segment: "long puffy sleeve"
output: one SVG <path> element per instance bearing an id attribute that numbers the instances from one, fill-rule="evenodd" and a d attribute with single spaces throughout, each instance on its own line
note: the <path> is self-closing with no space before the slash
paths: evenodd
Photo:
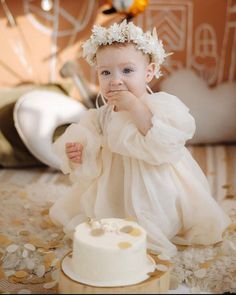
<path id="1" fill-rule="evenodd" d="M 159 92 L 151 95 L 147 95 L 142 98 L 143 102 L 148 106 L 153 115 L 152 118 L 152 126 L 145 136 L 140 133 L 135 125 L 129 117 L 127 113 L 122 113 L 115 115 L 113 125 L 110 129 L 108 140 L 109 145 L 112 151 L 127 156 L 142 160 L 153 165 L 160 165 L 166 163 L 174 163 L 178 161 L 183 154 L 185 144 L 193 135 L 195 131 L 195 121 L 186 105 L 181 102 L 177 97 L 164 92 Z"/>
<path id="2" fill-rule="evenodd" d="M 59 158 L 61 162 L 60 168 L 64 174 L 70 174 L 71 181 L 76 181 L 79 177 L 79 179 L 88 181 L 96 177 L 100 174 L 101 166 L 99 160 L 99 156 L 101 144 L 101 133 L 98 122 L 97 118 L 97 114 L 96 110 L 92 109 L 86 112 L 81 118 L 79 123 L 75 123 L 71 124 L 61 136 L 55 141 L 53 145 L 53 149 L 55 153 Z M 78 142 L 83 145 L 82 164 L 75 164 L 70 162 L 66 154 L 65 149 L 65 144 L 68 142 Z"/>

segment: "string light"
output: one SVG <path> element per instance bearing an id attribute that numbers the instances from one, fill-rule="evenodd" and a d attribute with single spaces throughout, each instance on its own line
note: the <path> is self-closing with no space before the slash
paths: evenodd
<path id="1" fill-rule="evenodd" d="M 45 11 L 50 11 L 52 9 L 53 5 L 53 4 L 52 0 L 42 0 L 41 3 L 41 8 Z"/>

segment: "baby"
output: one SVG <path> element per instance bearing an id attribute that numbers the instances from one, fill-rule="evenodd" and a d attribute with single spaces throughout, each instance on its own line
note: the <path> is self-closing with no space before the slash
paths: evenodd
<path id="1" fill-rule="evenodd" d="M 72 233 L 76 225 L 84 221 L 87 217 L 96 218 L 114 217 L 125 218 L 129 216 L 135 217 L 140 225 L 146 229 L 148 237 L 148 248 L 173 256 L 176 252 L 176 244 L 200 244 L 205 245 L 219 242 L 222 238 L 222 233 L 231 221 L 215 201 L 210 192 L 206 177 L 184 145 L 195 133 L 195 122 L 188 109 L 177 97 L 164 92 L 151 93 L 148 84 L 153 78 L 161 76 L 160 67 L 167 56 L 163 48 L 162 42 L 157 38 L 156 31 L 145 33 L 131 22 L 124 21 L 120 24 L 114 24 L 108 28 L 94 26 L 90 39 L 83 46 L 84 56 L 90 64 L 96 66 L 101 94 L 104 104 L 101 108 L 87 110 L 78 124 L 72 124 L 54 144 L 55 151 L 62 161 L 61 169 L 65 173 L 70 173 L 71 178 L 76 184 L 72 194 L 57 201 L 50 210 L 50 216 L 55 222 L 63 225 L 66 233 Z"/>

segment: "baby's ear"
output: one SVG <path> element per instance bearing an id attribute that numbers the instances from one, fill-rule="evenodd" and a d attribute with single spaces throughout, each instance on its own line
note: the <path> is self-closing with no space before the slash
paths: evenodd
<path id="1" fill-rule="evenodd" d="M 153 78 L 155 74 L 156 67 L 155 63 L 150 63 L 147 67 L 146 77 L 146 81 L 147 83 L 151 82 L 151 81 Z"/>

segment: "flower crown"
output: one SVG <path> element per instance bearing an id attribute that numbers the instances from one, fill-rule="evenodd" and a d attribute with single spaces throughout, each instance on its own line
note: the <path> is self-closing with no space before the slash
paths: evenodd
<path id="1" fill-rule="evenodd" d="M 92 34 L 90 38 L 82 44 L 83 52 L 83 56 L 90 65 L 96 65 L 96 53 L 98 48 L 103 45 L 110 45 L 114 42 L 124 43 L 127 42 L 131 42 L 135 44 L 137 49 L 142 51 L 145 54 L 149 54 L 151 58 L 151 62 L 155 63 L 156 69 L 155 75 L 157 79 L 162 75 L 160 71 L 160 66 L 168 55 L 165 51 L 163 47 L 162 41 L 158 39 L 155 27 L 152 34 L 149 30 L 145 34 L 140 27 L 138 27 L 131 22 L 127 23 L 125 19 L 121 24 L 114 23 L 113 25 L 108 28 L 103 27 L 99 25 L 95 25 L 92 30 Z"/>

